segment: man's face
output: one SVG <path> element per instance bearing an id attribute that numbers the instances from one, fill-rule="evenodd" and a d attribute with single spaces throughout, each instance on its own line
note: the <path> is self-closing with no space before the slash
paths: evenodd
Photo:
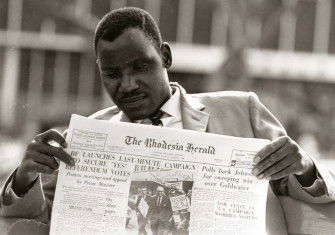
<path id="1" fill-rule="evenodd" d="M 156 49 L 153 44 L 144 34 L 141 30 L 135 28 L 125 29 L 125 31 L 111 42 L 101 39 L 97 43 L 97 59 L 100 73 L 103 84 L 113 101 L 131 120 L 141 119 L 152 116 L 171 95 L 167 73 L 160 53 Z"/>
<path id="2" fill-rule="evenodd" d="M 147 189 L 141 189 L 140 192 L 142 196 L 148 195 L 147 194 Z"/>
<path id="3" fill-rule="evenodd" d="M 192 195 L 192 190 L 188 190 L 187 195 L 189 197 L 193 196 Z"/>
<path id="4" fill-rule="evenodd" d="M 157 192 L 158 196 L 162 196 L 164 192 L 164 189 L 159 187 L 158 189 L 157 187 Z"/>

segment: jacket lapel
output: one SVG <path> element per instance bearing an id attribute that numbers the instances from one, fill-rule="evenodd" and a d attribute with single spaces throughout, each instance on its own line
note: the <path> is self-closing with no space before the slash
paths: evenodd
<path id="1" fill-rule="evenodd" d="M 182 119 L 183 129 L 196 130 L 194 131 L 206 132 L 207 127 L 209 118 L 209 114 L 203 111 L 205 107 L 202 103 L 201 103 L 195 98 L 187 94 L 186 93 L 186 92 L 179 84 L 175 83 L 171 83 L 171 86 L 178 87 L 176 88 L 180 90 L 181 97 L 180 95 L 181 107 L 181 113 Z"/>

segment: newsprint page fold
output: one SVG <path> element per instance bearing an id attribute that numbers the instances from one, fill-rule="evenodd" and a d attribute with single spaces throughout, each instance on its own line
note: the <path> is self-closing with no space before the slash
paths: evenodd
<path id="1" fill-rule="evenodd" d="M 251 174 L 254 155 L 269 142 L 268 140 L 243 138 L 204 133 L 194 131 L 128 123 L 94 120 L 76 115 L 72 116 L 66 140 L 68 144 L 67 152 L 74 158 L 76 163 L 74 167 L 60 164 L 52 214 L 50 234 L 137 234 L 142 233 L 157 234 L 265 234 L 265 212 L 268 184 L 267 180 L 259 180 Z"/>

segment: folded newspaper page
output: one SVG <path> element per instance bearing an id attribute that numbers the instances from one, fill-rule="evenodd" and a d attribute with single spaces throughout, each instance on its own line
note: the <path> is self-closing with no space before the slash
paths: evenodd
<path id="1" fill-rule="evenodd" d="M 61 163 L 60 165 L 52 213 L 50 234 L 189 234 L 265 234 L 265 215 L 268 181 L 259 180 L 251 174 L 254 155 L 269 142 L 268 140 L 231 137 L 186 130 L 136 124 L 94 120 L 76 115 L 72 115 L 67 137 L 68 148 L 66 150 L 76 161 L 74 168 Z"/>

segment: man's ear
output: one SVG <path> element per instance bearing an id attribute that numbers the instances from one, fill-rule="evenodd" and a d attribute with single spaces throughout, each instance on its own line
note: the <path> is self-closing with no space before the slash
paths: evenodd
<path id="1" fill-rule="evenodd" d="M 168 43 L 167 42 L 163 42 L 160 49 L 161 49 L 161 52 L 163 64 L 166 69 L 167 67 L 167 69 L 171 67 L 172 63 L 172 56 L 170 47 Z"/>

